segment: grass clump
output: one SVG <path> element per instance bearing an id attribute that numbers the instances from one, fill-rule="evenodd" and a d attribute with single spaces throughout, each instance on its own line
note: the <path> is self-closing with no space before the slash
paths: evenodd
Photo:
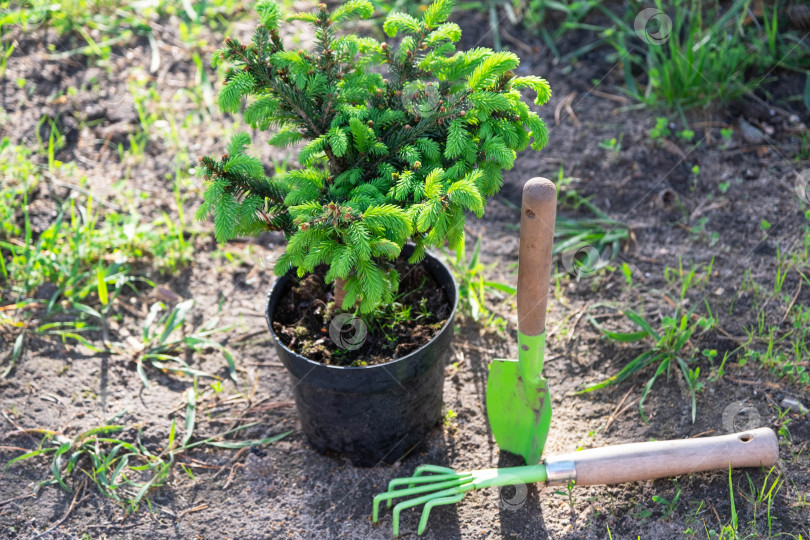
<path id="1" fill-rule="evenodd" d="M 35 493 L 46 485 L 58 485 L 68 492 L 83 491 L 87 481 L 95 485 L 101 494 L 127 507 L 130 512 L 136 511 L 143 500 L 149 503 L 147 494 L 171 480 L 171 472 L 178 464 L 193 480 L 193 474 L 182 459 L 194 449 L 203 447 L 235 449 L 265 445 L 277 441 L 290 434 L 290 431 L 261 439 L 237 440 L 227 438 L 258 424 L 254 423 L 241 424 L 220 434 L 194 441 L 194 433 L 197 423 L 197 392 L 196 386 L 187 390 L 184 427 L 182 434 L 173 419 L 166 444 L 163 448 L 143 442 L 141 429 L 112 423 L 115 419 L 103 425 L 86 430 L 73 437 L 49 430 L 26 430 L 45 434 L 37 449 L 21 454 L 7 463 L 4 472 L 19 462 L 42 457 L 51 457 L 51 476 L 35 486 Z"/>
<path id="2" fill-rule="evenodd" d="M 4 218 L 0 238 L 0 313 L 1 339 L 11 344 L 9 358 L 0 376 L 6 377 L 22 354 L 28 338 L 51 336 L 78 341 L 93 351 L 105 350 L 110 337 L 108 319 L 122 317 L 115 308 L 119 296 L 128 289 L 136 293 L 144 286 L 155 286 L 148 274 L 159 272 L 175 272 L 190 260 L 192 247 L 181 224 L 164 214 L 147 223 L 136 211 L 98 210 L 98 204 L 79 186 L 69 187 L 70 195 L 65 199 L 58 198 L 43 179 L 44 174 L 26 149 L 12 145 L 5 138 L 0 146 L 0 171 L 2 178 L 0 189 L 0 215 Z M 46 218 L 50 223 L 41 230 L 36 230 L 32 214 L 34 201 L 54 214 Z"/>
<path id="3" fill-rule="evenodd" d="M 738 0 L 724 10 L 716 2 L 700 0 L 678 0 L 671 4 L 656 0 L 658 30 L 649 33 L 656 25 L 650 21 L 637 30 L 639 10 L 628 9 L 623 19 L 601 5 L 601 11 L 613 21 L 614 26 L 601 33 L 617 53 L 608 60 L 620 62 L 624 68 L 626 90 L 630 96 L 649 107 L 665 107 L 681 112 L 688 109 L 714 107 L 734 101 L 759 88 L 775 68 L 806 72 L 809 66 L 807 62 L 808 45 L 787 29 L 788 21 L 778 19 L 778 6 L 763 6 L 762 21 L 752 20 L 752 1 Z"/>
<path id="4" fill-rule="evenodd" d="M 686 294 L 690 287 L 698 282 L 697 269 L 692 268 L 688 273 L 681 271 L 682 285 L 680 291 L 680 296 L 670 302 L 676 307 L 672 316 L 663 316 L 657 328 L 634 309 L 627 307 L 618 309 L 638 330 L 631 332 L 618 332 L 607 329 L 590 314 L 589 319 L 591 324 L 601 332 L 609 340 L 621 343 L 648 341 L 651 345 L 625 365 L 619 372 L 605 380 L 585 388 L 580 392 L 590 392 L 620 383 L 635 374 L 651 366 L 656 366 L 655 372 L 646 382 L 639 401 L 639 412 L 644 420 L 643 404 L 658 377 L 665 374 L 668 379 L 673 367 L 680 370 L 691 396 L 691 417 L 693 423 L 696 415 L 696 393 L 704 384 L 698 381 L 700 373 L 700 367 L 690 368 L 699 358 L 690 341 L 694 336 L 699 335 L 713 328 L 717 321 L 710 315 L 706 317 L 696 315 L 697 302 L 689 311 L 684 308 Z M 603 303 L 595 304 L 592 308 L 605 307 L 616 308 Z"/>

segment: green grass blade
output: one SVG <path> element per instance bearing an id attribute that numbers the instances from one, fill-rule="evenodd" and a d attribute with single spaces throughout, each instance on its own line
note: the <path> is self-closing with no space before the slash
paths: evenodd
<path id="1" fill-rule="evenodd" d="M 87 305 L 82 303 L 77 302 L 73 302 L 72 307 L 78 311 L 99 319 L 102 319 L 103 317 L 101 313 Z"/>
<path id="2" fill-rule="evenodd" d="M 650 334 L 646 331 L 630 332 L 626 333 L 609 331 L 597 322 L 594 317 L 589 316 L 589 322 L 602 333 L 613 341 L 622 342 L 633 342 L 642 340 Z"/>
<path id="3" fill-rule="evenodd" d="M 481 247 L 481 236 L 478 236 L 474 249 L 473 255 L 468 266 L 468 270 L 472 270 L 478 266 L 479 262 Z"/>
<path id="4" fill-rule="evenodd" d="M 176 371 L 189 376 L 205 377 L 218 379 L 218 377 L 210 373 L 182 365 L 174 366 L 153 360 L 150 363 L 156 368 L 170 371 Z"/>
<path id="5" fill-rule="evenodd" d="M 262 439 L 239 441 L 218 441 L 206 442 L 207 445 L 221 448 L 236 449 L 242 448 L 250 446 L 255 446 L 267 444 L 277 441 L 294 432 L 291 430 L 280 434 Z"/>
<path id="6" fill-rule="evenodd" d="M 63 342 L 67 339 L 72 339 L 80 343 L 90 350 L 94 352 L 102 352 L 105 350 L 98 347 L 82 336 L 73 332 L 59 331 L 55 331 L 50 333 L 61 337 Z"/>
<path id="7" fill-rule="evenodd" d="M 644 318 L 640 316 L 637 312 L 630 308 L 626 308 L 621 311 L 630 319 L 651 336 L 655 338 L 657 341 L 661 339 L 661 337 Z"/>
<path id="8" fill-rule="evenodd" d="M 670 358 L 665 355 L 661 355 L 663 358 L 654 375 L 647 382 L 642 392 L 639 402 L 639 412 L 643 421 L 649 423 L 643 412 L 643 404 L 655 381 L 657 377 L 666 371 L 670 363 Z"/>
<path id="9" fill-rule="evenodd" d="M 108 294 L 108 290 L 106 282 L 106 271 L 103 266 L 99 265 L 96 272 L 97 284 L 97 290 L 100 303 L 105 306 L 108 304 L 109 297 Z"/>
<path id="10" fill-rule="evenodd" d="M 188 449 L 205 444 L 208 444 L 217 439 L 226 437 L 227 436 L 249 428 L 255 426 L 259 424 L 259 422 L 253 422 L 245 424 L 236 427 L 221 434 L 216 435 L 203 440 L 188 444 L 184 447 Z"/>
<path id="11" fill-rule="evenodd" d="M 41 455 L 45 455 L 50 452 L 53 452 L 57 450 L 56 448 L 47 448 L 43 449 L 40 449 L 25 453 L 10 460 L 6 465 L 3 470 L 5 472 L 15 463 L 21 461 L 27 460 Z"/>
<path id="12" fill-rule="evenodd" d="M 11 355 L 10 363 L 8 367 L 4 370 L 0 376 L 0 379 L 5 379 L 9 374 L 12 370 L 16 364 L 22 353 L 26 332 L 24 329 L 17 337 L 14 342 Z"/>
<path id="13" fill-rule="evenodd" d="M 112 491 L 117 488 L 119 484 L 116 484 L 116 481 L 121 474 L 124 469 L 129 463 L 129 453 L 121 457 L 115 469 L 112 474 L 109 478 L 109 484 Z M 120 500 L 116 494 L 110 493 L 113 497 Z"/>
<path id="14" fill-rule="evenodd" d="M 483 284 L 487 287 L 491 288 L 510 295 L 516 295 L 516 288 L 502 283 L 490 281 L 484 281 Z"/>
<path id="15" fill-rule="evenodd" d="M 604 388 L 611 385 L 620 383 L 632 375 L 655 361 L 662 356 L 654 351 L 646 351 L 635 358 L 630 362 L 616 374 L 601 382 L 587 387 L 577 392 L 581 394 Z"/>
<path id="16" fill-rule="evenodd" d="M 731 471 L 731 466 L 729 465 L 728 475 L 729 481 L 730 504 L 731 510 L 731 525 L 735 534 L 738 527 L 738 519 L 733 491 L 733 487 Z"/>
<path id="17" fill-rule="evenodd" d="M 88 430 L 80 434 L 76 439 L 78 441 L 100 434 L 105 434 L 116 433 L 126 429 L 126 426 L 120 425 L 106 425 L 102 426 Z"/>
<path id="18" fill-rule="evenodd" d="M 172 423 L 170 427 L 167 449 L 171 452 L 174 448 L 174 444 L 176 435 L 176 423 L 175 419 L 172 419 Z"/>
<path id="19" fill-rule="evenodd" d="M 61 456 L 67 452 L 72 448 L 72 442 L 68 442 L 61 445 L 56 452 L 52 461 L 52 473 L 55 480 L 57 482 L 68 492 L 72 492 L 72 491 L 63 480 L 61 472 L 62 461 L 61 460 Z"/>
<path id="20" fill-rule="evenodd" d="M 136 363 L 136 371 L 143 384 L 145 388 L 149 388 L 149 382 L 143 367 L 143 356 L 138 356 Z"/>
<path id="21" fill-rule="evenodd" d="M 184 436 L 181 443 L 181 447 L 185 447 L 189 442 L 194 432 L 196 417 L 196 394 L 193 388 L 190 388 L 187 392 L 187 402 L 185 422 L 185 429 Z"/>
<path id="22" fill-rule="evenodd" d="M 157 302 L 151 305 L 150 309 L 144 321 L 142 328 L 142 338 L 144 345 L 148 344 L 151 340 L 150 335 L 150 329 L 156 318 L 161 309 L 163 309 L 163 305 L 161 302 Z"/>
<path id="23" fill-rule="evenodd" d="M 164 326 L 164 330 L 159 339 L 159 343 L 163 343 L 169 336 L 174 331 L 184 323 L 187 315 L 194 303 L 194 299 L 182 302 L 175 307 L 170 314 Z"/>
<path id="24" fill-rule="evenodd" d="M 689 390 L 691 401 L 691 415 L 692 423 L 695 423 L 696 413 L 696 390 L 694 382 L 689 375 L 689 368 L 686 362 L 681 357 L 675 357 L 680 368 L 685 381 Z M 697 373 L 699 373 L 699 368 L 697 368 Z"/>
<path id="25" fill-rule="evenodd" d="M 234 358 L 232 354 L 224 346 L 220 349 L 225 359 L 228 366 L 229 374 L 231 378 L 235 383 L 239 384 L 239 379 L 236 371 L 236 367 Z"/>
<path id="26" fill-rule="evenodd" d="M 137 507 L 150 488 L 167 474 L 169 469 L 169 463 L 164 463 L 158 467 L 158 469 L 149 481 L 142 485 L 136 496 L 132 499 L 131 503 L 133 507 Z"/>

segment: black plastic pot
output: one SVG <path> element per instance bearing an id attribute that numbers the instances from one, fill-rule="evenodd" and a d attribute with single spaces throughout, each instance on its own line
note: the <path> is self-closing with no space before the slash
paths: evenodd
<path id="1" fill-rule="evenodd" d="M 435 257 L 427 255 L 425 265 L 435 280 L 445 291 L 453 306 L 451 314 L 437 335 L 425 346 L 403 357 L 387 363 L 362 367 L 337 367 L 309 360 L 286 347 L 273 330 L 272 321 L 278 302 L 293 284 L 294 272 L 288 273 L 273 284 L 267 297 L 266 318 L 280 359 L 290 374 L 297 408 L 303 430 L 310 444 L 321 453 L 331 450 L 347 455 L 355 466 L 370 467 L 382 462 L 394 463 L 416 449 L 423 441 L 427 433 L 440 421 L 443 389 L 444 370 L 449 356 L 458 294 L 457 286 L 449 269 Z M 403 255 L 409 256 L 413 246 L 404 246 Z"/>

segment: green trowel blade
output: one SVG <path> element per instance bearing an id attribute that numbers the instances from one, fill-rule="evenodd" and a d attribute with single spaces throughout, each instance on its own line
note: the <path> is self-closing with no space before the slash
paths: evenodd
<path id="1" fill-rule="evenodd" d="M 501 449 L 522 456 L 529 466 L 540 462 L 549 429 L 551 417 L 551 405 L 547 379 L 542 377 L 542 367 L 545 344 L 545 333 L 538 336 L 525 336 L 519 333 L 519 360 L 496 359 L 491 363 L 487 385 L 487 409 L 490 426 L 496 441 Z"/>

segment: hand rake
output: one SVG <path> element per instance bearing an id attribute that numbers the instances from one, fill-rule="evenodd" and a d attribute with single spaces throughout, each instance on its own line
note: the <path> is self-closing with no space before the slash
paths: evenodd
<path id="1" fill-rule="evenodd" d="M 567 485 L 570 481 L 577 485 L 612 484 L 652 479 L 726 468 L 772 466 L 778 461 L 778 445 L 775 433 L 770 428 L 761 428 L 729 435 L 694 439 L 633 443 L 586 450 L 546 459 L 542 464 L 507 468 L 457 472 L 449 468 L 430 465 L 420 465 L 411 477 L 391 480 L 388 491 L 375 496 L 373 504 L 373 522 L 378 523 L 380 505 L 384 500 L 388 509 L 396 498 L 414 497 L 396 504 L 393 511 L 393 535 L 398 537 L 400 514 L 405 509 L 424 504 L 417 534 L 424 533 L 432 507 L 460 502 L 466 492 L 489 487 L 544 482 L 548 485 Z"/>

